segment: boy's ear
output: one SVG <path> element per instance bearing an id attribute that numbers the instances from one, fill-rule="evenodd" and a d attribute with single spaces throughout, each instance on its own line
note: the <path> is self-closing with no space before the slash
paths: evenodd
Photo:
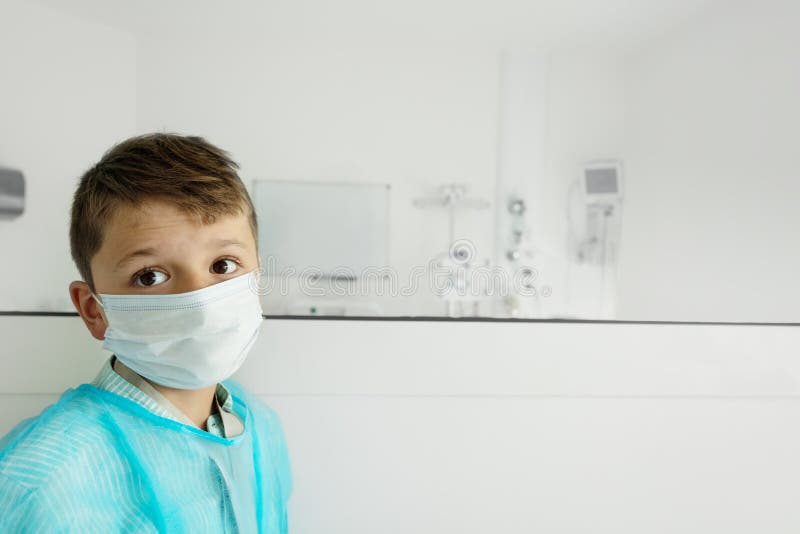
<path id="1" fill-rule="evenodd" d="M 90 332 L 95 339 L 104 340 L 104 334 L 108 324 L 101 307 L 92 295 L 91 290 L 86 282 L 80 281 L 72 281 L 69 286 L 69 291 L 72 302 Z"/>

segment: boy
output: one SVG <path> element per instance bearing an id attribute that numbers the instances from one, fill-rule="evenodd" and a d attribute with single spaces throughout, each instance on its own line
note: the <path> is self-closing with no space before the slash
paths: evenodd
<path id="1" fill-rule="evenodd" d="M 228 378 L 238 369 L 256 339 L 262 318 L 255 277 L 259 268 L 256 216 L 249 196 L 237 174 L 237 165 L 225 152 L 198 137 L 156 134 L 134 137 L 113 147 L 83 176 L 73 199 L 70 234 L 72 256 L 84 281 L 70 283 L 71 300 L 91 334 L 113 353 L 93 382 L 65 392 L 59 401 L 35 418 L 22 422 L 0 441 L 0 532 L 286 532 L 286 501 L 291 490 L 291 478 L 282 431 L 276 414 Z"/>

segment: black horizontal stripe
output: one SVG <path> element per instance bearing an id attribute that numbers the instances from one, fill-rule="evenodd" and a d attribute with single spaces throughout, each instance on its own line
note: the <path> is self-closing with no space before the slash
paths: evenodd
<path id="1" fill-rule="evenodd" d="M 483 317 L 461 317 L 457 318 L 438 316 L 334 316 L 312 315 L 263 315 L 265 320 L 348 321 L 395 322 L 460 322 L 473 323 L 477 322 L 527 324 L 532 323 L 555 324 L 597 324 L 620 325 L 687 325 L 710 326 L 766 326 L 799 327 L 800 323 L 790 322 L 736 322 L 714 321 L 679 321 L 657 320 L 646 321 L 628 320 L 603 320 L 552 318 L 546 319 Z M 0 311 L 0 316 L 29 317 L 78 317 L 77 312 L 40 311 Z"/>

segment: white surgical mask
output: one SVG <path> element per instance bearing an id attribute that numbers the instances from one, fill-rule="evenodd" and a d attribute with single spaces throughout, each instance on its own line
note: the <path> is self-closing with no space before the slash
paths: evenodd
<path id="1" fill-rule="evenodd" d="M 256 339 L 262 320 L 262 312 L 254 278 L 256 271 L 251 272 L 195 291 L 177 294 L 139 295 L 134 294 L 120 295 L 101 294 L 99 300 L 108 322 L 103 347 L 115 354 L 120 361 L 135 372 L 157 384 L 178 389 L 199 389 L 213 385 L 229 377 L 240 368 Z"/>

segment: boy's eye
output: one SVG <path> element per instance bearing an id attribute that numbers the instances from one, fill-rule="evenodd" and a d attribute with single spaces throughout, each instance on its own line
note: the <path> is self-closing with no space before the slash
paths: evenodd
<path id="1" fill-rule="evenodd" d="M 154 271 L 150 270 L 141 273 L 135 276 L 135 280 L 134 281 L 135 285 L 146 287 L 150 287 L 159 284 L 163 282 L 168 278 L 166 274 L 158 271 Z"/>
<path id="2" fill-rule="evenodd" d="M 217 274 L 229 274 L 235 271 L 238 267 L 237 263 L 233 260 L 229 259 L 222 259 L 216 261 L 212 266 L 212 271 Z"/>

